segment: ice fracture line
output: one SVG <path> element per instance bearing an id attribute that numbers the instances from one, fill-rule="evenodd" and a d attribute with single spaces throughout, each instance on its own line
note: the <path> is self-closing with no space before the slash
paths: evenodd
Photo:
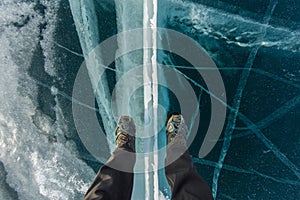
<path id="1" fill-rule="evenodd" d="M 239 82 L 237 92 L 234 98 L 233 103 L 234 113 L 232 110 L 229 114 L 228 121 L 225 131 L 225 137 L 222 148 L 218 163 L 218 167 L 214 170 L 213 182 L 212 189 L 213 197 L 216 198 L 217 194 L 219 176 L 226 156 L 229 148 L 230 147 L 231 137 L 235 127 L 242 95 L 243 95 L 243 91 L 246 85 L 255 59 L 260 46 L 255 46 L 251 51 L 247 61 L 245 65 L 245 70 L 243 70 L 242 75 Z M 264 20 L 264 24 L 268 24 L 271 18 L 273 12 L 277 4 L 277 0 L 271 0 L 265 15 Z M 261 35 L 257 40 L 258 42 L 262 41 L 266 34 L 267 26 L 262 26 L 261 31 Z"/>

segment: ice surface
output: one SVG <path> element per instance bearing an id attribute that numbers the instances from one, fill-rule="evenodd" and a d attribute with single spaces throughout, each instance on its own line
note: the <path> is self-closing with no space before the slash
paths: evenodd
<path id="1" fill-rule="evenodd" d="M 200 139 L 190 148 L 196 167 L 212 188 L 217 199 L 298 199 L 300 183 L 299 156 L 299 128 L 297 124 L 299 120 L 299 59 L 300 42 L 298 26 L 289 26 L 296 23 L 278 23 L 279 9 L 287 2 L 271 0 L 267 4 L 266 10 L 262 10 L 260 15 L 248 12 L 249 16 L 230 12 L 226 7 L 231 1 L 215 8 L 205 1 L 181 1 L 169 0 L 166 6 L 167 10 L 159 10 L 159 25 L 177 30 L 190 36 L 202 45 L 218 65 L 224 80 L 229 98 L 229 102 L 222 102 L 229 112 L 227 124 L 222 137 L 213 151 L 204 159 L 197 158 Z M 78 144 L 78 139 L 66 117 L 72 115 L 58 98 L 63 98 L 67 102 L 76 101 L 54 83 L 61 81 L 63 73 L 69 74 L 76 73 L 75 64 L 62 72 L 56 67 L 57 61 L 65 59 L 71 62 L 85 55 L 103 39 L 98 30 L 103 28 L 95 16 L 104 10 L 112 16 L 117 16 L 115 29 L 119 31 L 139 27 L 143 19 L 125 18 L 132 13 L 139 17 L 142 6 L 132 1 L 135 6 L 116 0 L 119 4 L 107 0 L 95 1 L 70 1 L 76 27 L 82 27 L 71 35 L 79 34 L 81 49 L 62 42 L 55 41 L 55 37 L 70 37 L 69 33 L 57 36 L 57 24 L 61 22 L 68 27 L 64 17 L 59 18 L 61 1 L 20 1 L 2 0 L 0 4 L 0 73 L 0 103 L 0 199 L 81 199 L 101 165 Z M 206 108 L 205 95 L 210 93 L 197 76 L 193 76 L 195 69 L 187 64 L 179 65 L 166 55 L 159 55 L 160 62 L 173 64 L 178 73 L 183 75 L 196 88 L 200 88 L 202 93 L 199 92 L 200 112 Z M 104 76 L 99 88 L 97 99 L 102 120 L 106 122 L 113 121 L 106 97 L 109 92 L 109 83 L 105 81 L 108 77 Z M 142 64 L 141 54 L 135 52 L 116 61 L 116 80 L 130 69 L 130 65 Z M 30 74 L 33 57 L 38 55 L 42 58 L 39 66 L 34 66 L 50 79 L 36 80 Z M 104 123 L 106 132 L 112 132 L 115 123 Z M 119 50 L 130 44 L 120 40 Z M 90 75 L 97 74 L 99 69 L 90 68 Z M 52 99 L 52 104 L 40 100 L 44 94 L 44 99 Z M 135 103 L 141 103 L 137 92 Z M 56 53 L 60 48 L 68 54 Z M 40 46 L 42 54 L 36 53 Z M 290 1 L 292 6 L 297 1 Z M 93 83 L 94 88 L 100 85 Z M 45 112 L 47 105 L 49 113 Z M 164 198 L 160 192 L 160 199 Z"/>
<path id="2" fill-rule="evenodd" d="M 250 74 L 250 72 L 254 62 L 254 60 L 260 47 L 261 46 L 256 46 L 256 47 L 252 49 L 245 65 L 245 69 L 242 74 L 238 85 L 237 92 L 234 98 L 233 103 L 233 107 L 234 111 L 233 111 L 229 114 L 228 119 L 229 119 L 227 123 L 224 135 L 225 139 L 223 143 L 222 152 L 219 158 L 218 165 L 221 168 L 216 168 L 214 172 L 213 186 L 212 190 L 214 198 L 216 198 L 218 185 L 218 180 L 220 173 L 220 171 L 224 162 L 227 152 L 230 146 L 231 138 L 234 128 L 235 130 L 237 116 L 239 111 L 240 105 L 240 100 L 243 94 L 243 92 L 247 83 L 247 80 Z M 275 1 L 271 1 L 265 16 L 264 20 L 264 24 L 268 25 L 271 17 L 277 4 L 277 0 L 273 0 Z M 260 33 L 261 35 L 257 37 L 257 42 L 263 41 L 266 35 L 266 28 L 261 28 Z"/>
<path id="3" fill-rule="evenodd" d="M 70 0 L 69 2 L 76 27 L 78 33 L 81 46 L 84 56 L 87 57 L 92 50 L 99 44 L 100 40 L 98 21 L 95 9 L 95 5 L 93 1 L 74 1 Z M 111 99 L 111 95 L 109 95 L 109 89 L 106 74 L 104 73 L 100 82 L 98 82 L 100 74 L 104 70 L 102 65 L 100 65 L 101 61 L 101 57 L 100 53 L 96 53 L 94 59 L 90 59 L 88 63 L 86 64 L 95 94 L 98 104 L 100 112 L 102 119 L 107 123 L 103 123 L 104 128 L 110 141 L 114 141 L 114 137 L 113 133 L 115 128 L 115 122 L 112 111 L 110 105 Z M 113 150 L 114 148 L 114 144 L 109 147 Z"/>
<path id="4" fill-rule="evenodd" d="M 19 199 L 79 199 L 87 189 L 89 180 L 93 177 L 94 173 L 91 168 L 78 158 L 77 151 L 75 144 L 71 141 L 67 141 L 64 137 L 64 132 L 69 130 L 65 126 L 59 103 L 57 102 L 54 108 L 57 120 L 53 124 L 47 116 L 43 114 L 38 118 L 39 128 L 34 124 L 33 117 L 38 112 L 37 91 L 37 87 L 36 82 L 29 77 L 27 71 L 30 67 L 30 58 L 33 56 L 34 50 L 39 41 L 39 37 L 40 31 L 39 26 L 43 23 L 49 23 L 49 29 L 53 29 L 55 24 L 54 16 L 51 17 L 51 11 L 58 12 L 55 9 L 50 11 L 45 18 L 41 17 L 34 9 L 34 4 L 29 2 L 17 2 L 5 1 L 0 3 L 1 14 L 1 18 L 0 55 L 1 62 L 0 69 L 1 74 L 0 81 L 1 88 L 0 93 L 0 145 L 1 149 L 0 156 L 0 160 L 3 164 L 3 171 L 1 170 L 1 177 L 6 172 L 6 181 L 9 186 L 5 186 L 1 183 L 1 192 L 0 196 L 4 199 L 16 198 L 16 192 Z M 44 41 L 43 46 L 46 50 L 43 52 L 53 55 L 51 51 L 51 45 L 47 48 L 48 42 Z M 19 27 L 11 25 L 14 23 L 20 23 L 27 16 L 31 19 Z M 51 40 L 51 31 L 46 28 L 44 35 L 47 39 Z M 53 68 L 51 64 L 53 58 L 46 56 L 47 63 L 48 68 Z M 52 137 L 58 138 L 55 143 L 48 139 Z M 44 70 L 44 66 L 40 66 L 40 70 Z M 52 94 L 54 99 L 56 94 Z M 51 1 L 47 2 L 47 6 Z"/>
<path id="5" fill-rule="evenodd" d="M 155 117 L 150 121 L 156 121 L 157 112 L 151 112 L 158 104 L 158 88 L 154 85 L 149 85 L 152 79 L 156 80 L 159 78 L 163 80 L 164 78 L 162 74 L 158 75 L 152 67 L 145 66 L 143 76 L 135 75 L 131 75 L 129 85 L 127 79 L 125 83 L 121 84 L 114 88 L 116 98 L 112 98 L 109 92 L 109 86 L 106 76 L 101 77 L 102 83 L 98 85 L 97 80 L 97 74 L 99 74 L 98 66 L 101 61 L 100 55 L 88 65 L 88 70 L 97 98 L 100 109 L 100 114 L 102 118 L 104 126 L 113 122 L 116 117 L 123 115 L 131 115 L 135 120 L 137 124 L 137 133 L 142 134 L 141 137 L 150 136 L 143 131 L 143 124 L 149 116 Z M 70 1 L 71 8 L 84 54 L 86 55 L 96 46 L 96 42 L 100 40 L 101 35 L 98 35 L 98 25 L 94 2 L 74 1 Z M 156 26 L 156 22 L 150 14 L 153 13 L 157 16 L 156 11 L 150 9 L 153 2 L 142 1 L 138 2 L 134 1 L 120 1 L 115 1 L 117 24 L 118 32 L 128 31 L 137 28 L 150 27 L 150 24 Z M 154 65 L 153 56 L 156 63 L 156 50 L 151 57 L 144 57 L 151 51 L 145 50 L 141 50 L 116 58 L 115 67 L 115 82 L 121 82 L 124 75 L 131 70 L 142 65 L 146 65 L 152 62 Z M 145 198 L 145 193 L 150 195 L 155 191 L 156 199 L 158 198 L 158 173 L 138 174 L 135 177 L 135 185 L 132 198 L 136 199 Z M 118 37 L 118 46 L 117 55 L 121 54 L 131 48 L 132 44 L 128 37 L 122 40 Z M 137 158 L 139 165 L 145 165 L 145 169 L 151 170 L 152 166 L 158 162 L 157 157 L 155 162 L 152 158 L 147 159 L 142 156 Z M 137 140 L 137 148 L 139 152 L 149 151 L 153 151 L 151 146 Z M 142 35 L 133 39 L 142 42 L 151 41 L 152 35 L 147 38 Z M 115 137 L 111 127 L 105 129 L 107 134 L 111 138 Z M 110 107 L 110 99 L 116 102 L 113 114 Z M 142 90 L 137 91 L 132 95 L 133 90 L 136 86 L 143 87 Z M 126 99 L 131 99 L 131 105 L 126 105 Z M 144 111 L 149 109 L 150 113 Z M 157 98 L 152 100 L 152 96 Z M 157 6 L 153 8 L 157 10 Z M 149 70 L 149 74 L 145 73 Z M 149 76 L 149 80 L 145 79 Z M 157 43 L 154 40 L 153 44 Z"/>
<path id="6" fill-rule="evenodd" d="M 274 11 L 278 3 L 277 1 L 270 1 L 269 5 L 262 23 L 255 22 L 245 18 L 227 13 L 219 13 L 204 6 L 191 3 L 190 4 L 174 1 L 182 6 L 174 8 L 174 12 L 171 14 L 170 23 L 180 27 L 185 32 L 192 35 L 199 34 L 203 34 L 216 39 L 225 41 L 228 44 L 233 44 L 245 48 L 252 48 L 249 56 L 245 63 L 237 88 L 237 92 L 234 96 L 232 106 L 226 105 L 231 112 L 228 117 L 228 120 L 224 134 L 223 144 L 218 161 L 215 166 L 212 188 L 215 199 L 217 196 L 218 181 L 220 172 L 223 168 L 223 163 L 229 149 L 232 137 L 243 137 L 251 132 L 238 135 L 232 135 L 235 130 L 236 119 L 241 119 L 247 126 L 259 139 L 277 158 L 299 178 L 299 169 L 296 163 L 291 162 L 281 150 L 268 139 L 261 130 L 255 124 L 239 111 L 242 97 L 253 66 L 258 54 L 260 48 L 269 47 L 287 51 L 299 52 L 299 39 L 296 37 L 292 37 L 292 35 L 297 35 L 298 31 L 292 31 L 285 28 L 278 28 L 270 26 L 269 22 Z M 258 123 L 258 126 L 262 123 L 272 119 L 274 121 L 289 111 L 289 105 L 292 109 L 297 104 L 295 100 L 299 98 L 297 96 L 290 101 L 268 116 L 265 121 L 263 120 Z M 256 68 L 253 71 L 294 86 L 298 88 L 299 85 L 277 76 Z M 281 182 L 282 180 L 262 174 L 254 170 L 249 172 L 256 173 L 260 176 Z M 283 181 L 292 184 L 297 184 L 299 183 L 288 180 Z M 219 195 L 228 199 L 234 199 L 227 195 Z M 289 37 L 285 40 L 280 40 L 287 35 Z M 233 68 L 227 68 L 227 70 L 237 70 Z M 235 37 L 235 31 L 240 35 Z M 277 42 L 271 42 L 268 40 L 277 40 Z M 223 34 L 229 34 L 230 38 Z M 203 39 L 198 42 L 204 43 Z M 238 172 L 248 173 L 241 170 Z M 240 39 L 245 42 L 239 42 Z M 284 43 L 289 40 L 288 44 Z M 221 34 L 218 30 L 222 30 Z M 286 34 L 283 34 L 283 29 Z M 253 32 L 254 29 L 258 30 Z M 200 83 L 198 86 L 201 87 Z M 267 126 L 271 124 L 270 122 Z"/>
<path id="7" fill-rule="evenodd" d="M 217 40 L 224 40 L 229 45 L 234 44 L 243 47 L 253 47 L 257 46 L 268 47 L 273 47 L 278 49 L 296 52 L 299 51 L 299 30 L 288 29 L 290 27 L 277 27 L 264 22 L 259 22 L 247 17 L 245 17 L 222 11 L 203 5 L 190 2 L 185 2 L 174 0 L 169 0 L 172 2 L 169 15 L 169 23 L 184 26 L 183 29 L 197 35 L 206 35 Z M 266 34 L 261 41 L 256 39 L 261 36 L 261 29 L 265 29 Z"/>

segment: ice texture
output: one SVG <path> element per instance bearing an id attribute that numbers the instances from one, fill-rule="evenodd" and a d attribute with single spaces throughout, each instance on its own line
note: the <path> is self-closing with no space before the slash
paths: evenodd
<path id="1" fill-rule="evenodd" d="M 202 46 L 217 64 L 225 83 L 228 102 L 222 102 L 228 111 L 227 121 L 222 135 L 213 151 L 203 159 L 198 158 L 198 150 L 201 145 L 201 136 L 190 148 L 196 168 L 210 186 L 216 199 L 298 199 L 300 194 L 299 133 L 299 80 L 300 21 L 297 17 L 299 3 L 295 0 L 291 0 L 287 2 L 274 0 L 253 3 L 254 11 L 247 3 L 245 7 L 234 6 L 245 2 L 225 0 L 216 2 L 203 0 L 191 1 L 169 0 L 163 2 L 159 0 L 158 26 L 171 28 L 190 36 Z M 109 35 L 143 26 L 143 1 L 107 0 L 88 1 L 80 0 L 60 1 L 41 0 L 36 1 L 2 0 L 0 4 L 0 87 L 0 199 L 81 199 L 92 181 L 101 164 L 84 149 L 72 123 L 71 112 L 68 108 L 73 99 L 68 91 L 72 89 L 72 81 L 82 60 L 89 52 Z M 96 82 L 99 68 L 95 67 L 102 60 L 99 54 L 89 68 L 89 73 L 96 96 L 102 122 L 110 140 L 114 140 L 113 132 L 115 123 L 110 107 L 110 76 L 105 73 L 100 83 Z M 158 52 L 158 62 L 171 65 L 177 72 L 188 80 L 198 93 L 200 106 L 195 113 L 204 111 L 209 103 L 204 101 L 205 95 L 215 96 L 211 94 L 198 76 L 194 76 L 195 68 L 187 63 L 181 65 L 177 63 L 167 54 Z M 117 81 L 133 66 L 143 64 L 143 51 L 137 51 L 117 59 L 112 71 Z M 135 110 L 141 124 L 144 119 L 143 111 L 144 107 L 143 91 L 136 92 L 132 99 L 133 105 L 141 105 L 140 110 Z M 134 198 L 143 200 L 146 186 L 141 184 L 135 186 Z M 159 178 L 160 199 L 169 198 L 164 195 L 171 193 L 165 191 L 166 182 Z M 162 93 L 157 95 L 164 106 L 168 107 L 174 104 Z M 108 24 L 115 20 L 113 31 L 106 35 L 103 34 L 104 24 Z M 127 41 L 119 41 L 119 51 L 131 44 Z M 145 181 L 145 174 L 136 176 L 136 183 Z M 119 93 L 127 94 L 130 89 L 125 87 Z M 74 27 L 73 22 L 78 30 L 65 30 Z M 165 74 L 159 74 L 160 78 L 164 78 Z M 118 103 L 122 109 L 122 100 Z M 205 130 L 205 121 L 201 124 Z M 203 114 L 201 120 L 206 121 Z"/>

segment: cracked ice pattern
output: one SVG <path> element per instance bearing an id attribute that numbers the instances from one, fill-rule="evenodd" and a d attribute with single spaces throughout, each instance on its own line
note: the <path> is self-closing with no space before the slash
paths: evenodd
<path id="1" fill-rule="evenodd" d="M 257 1 L 249 11 L 236 12 L 242 8 L 231 6 L 237 3 L 229 0 L 214 4 L 207 0 L 184 1 L 171 0 L 168 5 L 167 22 L 169 27 L 189 35 L 204 47 L 217 64 L 224 80 L 227 92 L 228 102 L 222 104 L 228 108 L 228 119 L 222 136 L 213 150 L 204 160 L 197 157 L 203 131 L 198 133 L 200 139 L 193 143 L 190 149 L 197 168 L 211 187 L 216 199 L 298 199 L 300 195 L 300 165 L 299 161 L 300 145 L 299 127 L 300 77 L 300 42 L 299 35 L 300 19 L 296 19 L 299 6 L 299 1 L 283 0 Z M 2 62 L 1 70 L 5 76 L 0 77 L 2 103 L 0 107 L 0 142 L 1 148 L 0 159 L 1 163 L 0 196 L 6 199 L 32 199 L 32 194 L 42 199 L 80 199 L 91 182 L 99 164 L 81 145 L 72 123 L 70 102 L 81 103 L 71 97 L 72 81 L 85 53 L 81 50 L 91 48 L 101 39 L 91 35 L 85 35 L 86 45 L 80 47 L 67 1 L 54 4 L 49 1 L 5 1 L 0 4 L 1 11 L 0 40 L 2 47 L 0 54 Z M 100 30 L 100 36 L 107 37 L 116 33 L 115 7 L 110 1 L 94 1 L 95 11 L 99 27 L 89 27 Z M 198 93 L 201 113 L 209 105 L 205 100 L 207 93 L 214 97 L 201 81 L 200 77 L 194 76 L 194 68 L 186 63 L 182 65 L 177 63 L 174 68 L 190 82 Z M 110 66 L 107 71 L 109 76 L 117 70 Z M 247 9 L 249 5 L 245 3 L 242 9 Z M 258 7 L 262 10 L 254 14 Z M 98 112 L 98 108 L 89 108 Z M 294 21 L 283 21 L 291 18 Z"/>
<path id="2" fill-rule="evenodd" d="M 220 144 L 220 153 L 216 162 L 195 158 L 194 161 L 202 165 L 208 165 L 214 167 L 212 182 L 212 189 L 214 197 L 218 199 L 262 199 L 268 197 L 261 192 L 257 185 L 264 184 L 268 181 L 248 183 L 238 179 L 239 184 L 245 184 L 253 185 L 253 193 L 248 194 L 243 191 L 234 192 L 226 189 L 231 195 L 224 194 L 223 191 L 218 191 L 218 187 L 224 189 L 223 183 L 230 185 L 232 172 L 243 173 L 242 177 L 246 174 L 254 179 L 255 176 L 259 176 L 281 184 L 287 184 L 295 189 L 292 193 L 286 192 L 282 189 L 274 192 L 272 186 L 277 189 L 280 185 L 270 183 L 263 189 L 273 196 L 267 198 L 286 198 L 291 199 L 299 197 L 299 172 L 299 163 L 294 156 L 299 154 L 299 131 L 295 121 L 287 127 L 282 127 L 273 134 L 278 134 L 276 139 L 277 144 L 267 137 L 263 130 L 268 133 L 268 128 L 274 125 L 273 123 L 283 118 L 287 120 L 290 115 L 292 120 L 299 120 L 299 114 L 297 111 L 299 100 L 299 67 L 291 70 L 295 70 L 296 74 L 291 75 L 294 79 L 277 76 L 278 72 L 270 74 L 262 68 L 266 68 L 266 66 L 260 66 L 258 59 L 262 60 L 261 54 L 265 54 L 268 50 L 264 49 L 264 42 L 268 37 L 268 25 L 277 6 L 280 2 L 271 0 L 267 9 L 262 23 L 252 45 L 242 45 L 249 47 L 249 54 L 248 58 L 244 60 L 244 68 L 234 67 L 229 65 L 219 70 L 224 71 L 233 71 L 239 70 L 243 71 L 239 75 L 235 93 L 233 93 L 233 100 L 227 106 L 229 112 L 223 138 L 219 140 Z M 251 112 L 251 109 L 256 110 L 264 104 L 251 104 L 252 97 L 248 95 L 254 92 L 248 90 L 255 85 L 253 82 L 253 77 L 262 79 L 260 87 L 264 89 L 266 84 L 269 90 L 264 91 L 275 97 L 274 102 L 281 100 L 282 93 L 288 94 L 286 100 L 276 110 L 275 103 L 272 105 L 273 112 L 261 120 L 255 123 L 248 118 L 248 113 L 243 111 L 243 101 L 249 106 L 246 110 Z M 233 140 L 238 140 L 242 146 L 244 141 L 248 138 L 247 142 L 260 146 L 259 142 L 263 144 L 262 154 L 274 154 L 270 157 L 278 162 L 264 158 L 259 161 L 264 165 L 259 164 L 256 166 L 251 163 L 247 163 L 248 159 L 241 161 L 252 167 L 248 170 L 225 164 L 228 156 L 231 163 L 235 163 L 235 158 L 227 154 L 231 151 L 235 151 L 234 156 L 240 156 L 245 151 L 238 152 L 236 146 L 232 147 Z M 209 33 L 217 30 L 210 30 L 219 24 L 213 24 L 215 18 L 208 14 L 213 11 L 208 10 L 203 22 L 203 27 L 198 24 L 193 24 L 197 15 L 190 18 L 179 14 L 172 17 L 176 21 L 171 21 L 173 27 L 179 27 L 187 33 L 195 37 L 202 44 L 206 38 L 196 35 L 197 31 Z M 283 146 L 277 140 L 281 137 L 289 137 L 282 140 L 291 143 L 294 148 L 288 157 L 285 149 L 280 149 L 277 145 Z M 225 172 L 227 179 L 220 181 L 222 171 L 226 170 L 230 171 L 230 173 Z M 262 173 L 255 169 L 265 165 L 268 169 L 262 169 L 268 173 Z M 208 93 L 202 85 L 197 83 L 195 80 L 191 80 L 192 83 L 201 88 Z M 280 86 L 281 90 L 276 90 L 274 87 L 281 82 L 286 86 Z M 190 7 L 190 11 L 195 11 L 196 6 L 187 4 L 186 7 Z M 277 54 L 276 50 L 272 56 L 272 49 L 268 49 L 270 58 Z M 246 126 L 241 127 L 235 126 L 238 120 Z M 259 149 L 255 149 L 256 152 L 247 152 L 248 155 L 255 154 L 259 154 Z M 288 171 L 284 176 L 275 170 Z M 254 134 L 259 141 L 253 141 L 253 137 L 246 137 Z M 222 39 L 228 43 L 228 38 L 223 36 L 216 39 Z M 293 54 L 298 62 L 299 66 L 299 54 Z M 270 59 L 268 65 L 277 66 Z M 280 130 L 290 135 L 280 135 Z M 178 12 L 184 10 L 182 7 L 175 9 Z M 180 66 L 176 68 L 192 69 L 188 67 Z M 255 91 L 256 98 L 260 98 L 259 93 Z M 269 79 L 273 79 L 273 85 L 270 85 Z M 290 68 L 289 63 L 286 63 L 284 67 Z M 275 163 L 282 162 L 277 166 L 271 163 Z M 253 158 L 252 162 L 255 163 L 257 158 Z M 241 46 L 240 42 L 236 42 L 236 45 Z M 206 45 L 207 50 L 210 51 L 209 47 Z M 262 114 L 258 112 L 257 117 Z M 292 131 L 288 133 L 285 129 Z M 257 155 L 260 158 L 265 156 Z M 261 98 L 266 97 L 263 94 Z M 224 26 L 223 30 L 228 27 Z M 298 44 L 300 39 L 297 39 Z M 186 76 L 187 80 L 190 77 Z"/>

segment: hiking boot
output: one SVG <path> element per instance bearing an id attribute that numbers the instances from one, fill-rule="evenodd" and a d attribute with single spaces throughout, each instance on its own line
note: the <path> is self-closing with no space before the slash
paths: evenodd
<path id="1" fill-rule="evenodd" d="M 116 143 L 118 147 L 123 147 L 132 151 L 135 151 L 135 134 L 136 130 L 134 122 L 132 118 L 128 116 L 120 116 L 117 123 L 117 127 L 115 131 L 116 139 Z"/>
<path id="2" fill-rule="evenodd" d="M 186 138 L 188 130 L 188 128 L 186 124 L 185 123 L 183 116 L 179 114 L 173 114 L 169 119 L 167 123 L 166 129 L 167 135 L 168 144 L 175 141 L 176 140 L 180 140 L 180 143 L 186 144 Z"/>

